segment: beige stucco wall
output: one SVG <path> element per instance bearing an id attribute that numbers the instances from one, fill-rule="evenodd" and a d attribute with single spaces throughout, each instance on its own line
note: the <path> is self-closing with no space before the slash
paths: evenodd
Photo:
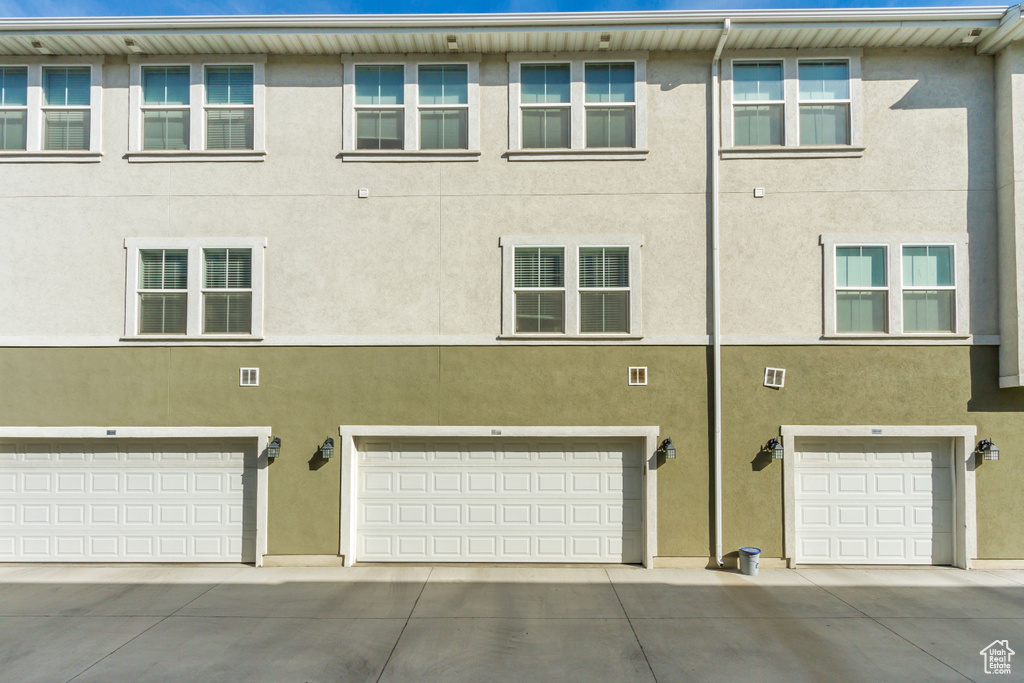
<path id="1" fill-rule="evenodd" d="M 996 217 L 993 59 L 965 50 L 865 50 L 861 59 L 864 151 L 861 158 L 805 159 L 726 159 L 721 163 L 722 203 L 723 334 L 730 335 L 801 335 L 811 339 L 822 334 L 822 234 L 874 234 L 907 235 L 945 233 L 968 234 L 970 263 L 970 332 L 976 335 L 998 335 L 996 262 Z M 764 187 L 764 199 L 753 198 L 754 187 Z"/>
<path id="2" fill-rule="evenodd" d="M 261 163 L 127 163 L 128 65 L 122 58 L 109 58 L 104 69 L 104 158 L 99 164 L 0 164 L 0 213 L 4 218 L 6 267 L 0 271 L 0 337 L 60 344 L 71 333 L 81 342 L 114 343 L 124 329 L 125 237 L 266 236 L 265 335 L 268 341 L 320 342 L 326 339 L 425 336 L 464 343 L 493 341 L 500 332 L 501 235 L 643 235 L 643 331 L 646 343 L 699 343 L 707 332 L 706 209 L 709 54 L 652 52 L 647 63 L 647 125 L 650 153 L 645 161 L 507 162 L 507 56 L 486 54 L 481 61 L 481 157 L 477 162 L 365 163 L 341 162 L 341 65 L 337 57 L 270 57 L 267 64 L 267 159 Z M 867 50 L 862 57 L 865 153 L 861 159 L 726 160 L 721 164 L 723 332 L 738 339 L 766 333 L 813 340 L 822 329 L 822 259 L 820 233 L 970 233 L 972 333 L 996 335 L 995 204 L 993 59 L 964 50 Z M 752 199 L 754 186 L 767 188 L 765 199 Z M 357 189 L 368 188 L 370 199 L 357 199 Z"/>

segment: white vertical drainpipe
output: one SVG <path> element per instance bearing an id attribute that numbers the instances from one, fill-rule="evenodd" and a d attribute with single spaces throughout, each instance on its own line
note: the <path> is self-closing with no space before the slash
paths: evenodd
<path id="1" fill-rule="evenodd" d="M 722 498 L 722 477 L 721 448 L 722 421 L 721 374 L 721 329 L 719 223 L 719 203 L 720 122 L 721 118 L 719 65 L 722 52 L 731 29 L 731 19 L 725 18 L 711 66 L 712 110 L 711 198 L 712 298 L 713 392 L 714 431 L 713 442 L 714 516 L 714 529 L 716 561 L 719 567 L 723 567 Z"/>

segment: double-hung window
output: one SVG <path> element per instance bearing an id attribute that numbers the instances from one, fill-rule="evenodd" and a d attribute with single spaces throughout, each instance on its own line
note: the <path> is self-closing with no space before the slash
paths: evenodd
<path id="1" fill-rule="evenodd" d="M 799 120 L 801 145 L 847 145 L 850 141 L 850 80 L 848 60 L 798 60 L 799 80 Z"/>
<path id="2" fill-rule="evenodd" d="M 190 71 L 188 66 L 142 66 L 142 94 L 143 150 L 188 150 L 190 143 Z"/>
<path id="3" fill-rule="evenodd" d="M 425 65 L 418 66 L 418 87 L 420 126 L 420 148 L 424 150 L 449 149 L 469 149 L 468 65 L 462 64 Z"/>
<path id="4" fill-rule="evenodd" d="M 131 113 L 129 125 L 129 161 L 185 161 L 194 160 L 261 161 L 264 157 L 265 122 L 264 101 L 265 58 L 249 56 L 245 58 L 180 58 L 174 62 L 156 58 L 131 58 L 129 98 Z"/>
<path id="5" fill-rule="evenodd" d="M 341 157 L 344 161 L 404 160 L 473 160 L 479 156 L 479 57 L 474 55 L 410 57 L 399 60 L 378 57 L 374 61 L 363 63 L 358 58 L 346 59 L 344 66 L 343 129 L 343 150 Z"/>
<path id="6" fill-rule="evenodd" d="M 825 236 L 821 238 L 825 251 L 825 336 L 839 335 L 898 336 L 966 335 L 969 318 L 967 288 L 967 235 L 934 235 L 912 240 L 896 235 L 856 236 Z"/>
<path id="7" fill-rule="evenodd" d="M 102 89 L 101 76 L 102 62 L 84 58 L 67 58 L 60 63 L 34 58 L 24 58 L 22 63 L 0 64 L 0 162 L 5 158 L 24 160 L 99 161 L 102 124 L 101 107 Z"/>
<path id="8" fill-rule="evenodd" d="M 571 98 L 570 91 L 570 65 L 566 63 L 557 64 L 524 64 L 521 68 L 522 144 L 523 148 L 570 148 L 570 137 Z"/>
<path id="9" fill-rule="evenodd" d="M 722 91 L 722 141 L 724 158 L 761 155 L 796 156 L 860 156 L 862 152 L 859 51 L 761 51 L 753 59 L 737 53 L 724 59 Z"/>
<path id="10" fill-rule="evenodd" d="M 762 62 L 737 62 L 733 64 L 733 88 L 734 132 L 736 145 L 783 145 L 785 99 L 784 93 L 783 63 L 779 61 Z"/>
<path id="11" fill-rule="evenodd" d="M 646 55 L 642 53 L 602 55 L 602 59 L 587 60 L 574 55 L 554 55 L 555 59 L 509 58 L 509 160 L 535 159 L 542 160 L 578 157 L 600 159 L 644 159 L 646 140 Z"/>
<path id="12" fill-rule="evenodd" d="M 43 149 L 48 150 L 77 151 L 87 151 L 90 147 L 90 134 L 91 66 L 43 66 L 42 71 L 42 89 L 43 97 L 42 108 L 44 124 L 44 138 Z"/>
<path id="13" fill-rule="evenodd" d="M 206 65 L 205 70 L 205 86 L 206 150 L 253 150 L 255 118 L 254 105 L 254 71 L 252 65 Z"/>
<path id="14" fill-rule="evenodd" d="M 226 338 L 250 338 L 262 335 L 262 296 L 264 240 L 259 238 L 203 239 L 176 238 L 160 240 L 130 239 L 125 242 L 128 253 L 128 272 L 126 291 L 126 336 L 132 338 L 201 338 L 214 336 Z"/>
<path id="15" fill-rule="evenodd" d="M 23 67 L 0 67 L 0 150 L 25 150 L 27 139 L 27 122 L 28 118 L 27 95 L 28 89 L 27 82 L 28 68 Z"/>
<path id="16" fill-rule="evenodd" d="M 530 335 L 586 337 L 603 336 L 611 337 L 640 336 L 640 295 L 639 280 L 641 237 L 591 238 L 574 237 L 543 239 L 523 237 L 502 237 L 501 242 L 503 253 L 503 294 L 502 335 L 509 337 L 526 337 Z"/>

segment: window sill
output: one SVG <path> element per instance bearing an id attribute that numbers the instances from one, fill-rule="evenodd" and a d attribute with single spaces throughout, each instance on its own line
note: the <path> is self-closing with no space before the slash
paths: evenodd
<path id="1" fill-rule="evenodd" d="M 479 150 L 348 150 L 341 153 L 336 157 L 345 162 L 428 162 L 449 161 L 476 162 L 482 154 Z"/>
<path id="2" fill-rule="evenodd" d="M 129 152 L 123 157 L 132 163 L 194 162 L 263 162 L 266 157 L 266 151 L 235 150 L 213 151 L 157 151 L 135 151 Z"/>
<path id="3" fill-rule="evenodd" d="M 821 340 L 884 340 L 888 341 L 899 340 L 915 341 L 920 340 L 967 340 L 971 339 L 971 334 L 943 333 L 918 333 L 896 334 L 875 334 L 834 333 L 822 335 Z"/>
<path id="4" fill-rule="evenodd" d="M 646 159 L 650 150 L 631 148 L 608 148 L 604 149 L 532 149 L 508 150 L 504 155 L 508 161 L 610 161 L 614 160 L 629 161 L 641 161 Z"/>
<path id="5" fill-rule="evenodd" d="M 639 341 L 643 339 L 643 335 L 621 334 L 561 334 L 557 335 L 551 334 L 516 334 L 512 335 L 500 335 L 498 339 L 504 341 L 535 342 L 544 342 L 561 341 L 565 342 L 596 341 L 602 342 L 613 341 Z"/>
<path id="6" fill-rule="evenodd" d="M 96 163 L 101 161 L 102 152 L 94 151 L 0 151 L 0 163 Z"/>
<path id="7" fill-rule="evenodd" d="M 773 146 L 767 147 L 757 146 L 721 148 L 720 153 L 722 159 L 782 158 L 861 158 L 866 148 L 843 145 L 835 146 L 816 146 L 794 147 Z"/>
<path id="8" fill-rule="evenodd" d="M 262 342 L 265 338 L 260 335 L 204 335 L 198 336 L 176 335 L 141 335 L 120 337 L 119 342 L 152 342 L 163 343 L 170 342 L 193 343 L 212 343 L 235 342 Z"/>

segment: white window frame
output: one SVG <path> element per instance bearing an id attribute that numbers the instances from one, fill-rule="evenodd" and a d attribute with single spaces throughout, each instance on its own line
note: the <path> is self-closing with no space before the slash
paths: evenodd
<path id="1" fill-rule="evenodd" d="M 823 329 L 825 338 L 844 339 L 879 339 L 904 338 L 908 339 L 965 338 L 970 337 L 969 265 L 968 234 L 947 234 L 895 235 L 866 234 L 854 235 L 821 235 L 820 243 L 823 248 Z M 881 246 L 887 248 L 886 257 L 888 303 L 887 332 L 836 332 L 836 292 L 841 290 L 836 285 L 836 249 L 848 246 Z M 904 246 L 953 246 L 954 287 L 929 287 L 925 289 L 951 289 L 955 290 L 954 323 L 952 332 L 903 332 L 903 250 Z M 862 290 L 883 288 L 856 287 L 851 289 Z"/>
<path id="2" fill-rule="evenodd" d="M 644 160 L 647 155 L 647 110 L 646 101 L 647 81 L 646 68 L 647 52 L 608 52 L 589 54 L 581 57 L 578 53 L 524 54 L 509 55 L 508 124 L 508 150 L 505 156 L 511 161 L 553 161 L 573 159 L 590 160 Z M 586 114 L 585 65 L 602 63 L 631 63 L 634 67 L 634 103 L 635 147 L 623 148 L 586 148 Z M 523 104 L 521 100 L 521 67 L 529 64 L 568 64 L 570 68 L 570 147 L 566 149 L 525 149 L 522 145 L 522 109 L 531 107 L 552 108 L 560 105 Z M 626 105 L 614 103 L 590 103 L 594 107 Z"/>
<path id="3" fill-rule="evenodd" d="M 129 148 L 127 159 L 131 162 L 251 161 L 263 161 L 266 156 L 265 55 L 224 55 L 215 57 L 164 56 L 148 57 L 129 57 Z M 190 71 L 189 104 L 189 150 L 145 150 L 143 146 L 143 110 L 142 67 L 188 67 Z M 253 70 L 253 150 L 206 150 L 206 112 L 208 108 L 244 108 L 248 105 L 206 105 L 205 69 L 209 66 L 251 66 Z"/>
<path id="4" fill-rule="evenodd" d="M 264 287 L 264 250 L 267 244 L 266 238 L 129 238 L 125 239 L 126 259 L 125 302 L 125 338 L 134 341 L 148 340 L 164 342 L 176 340 L 181 341 L 209 340 L 214 341 L 248 341 L 261 340 L 263 335 Z M 252 327 L 249 334 L 203 334 L 203 291 L 204 249 L 250 249 L 252 257 L 251 270 L 252 311 L 251 316 Z M 139 334 L 139 251 L 150 249 L 167 249 L 188 250 L 187 290 L 183 290 L 187 295 L 187 321 L 185 334 Z"/>
<path id="5" fill-rule="evenodd" d="M 641 252 L 644 238 L 637 236 L 502 236 L 499 241 L 502 252 L 502 305 L 501 338 L 522 340 L 556 340 L 561 339 L 584 340 L 637 339 L 642 337 L 642 283 Z M 629 293 L 630 319 L 629 331 L 625 333 L 580 333 L 580 320 L 579 251 L 581 247 L 629 247 Z M 515 308 L 514 259 L 516 247 L 564 247 L 564 306 L 564 333 L 516 333 L 515 328 Z"/>
<path id="6" fill-rule="evenodd" d="M 343 66 L 342 150 L 339 156 L 344 161 L 477 161 L 480 156 L 480 54 L 458 54 L 432 55 L 343 55 L 341 59 Z M 358 66 L 384 66 L 402 65 L 404 70 L 403 104 L 392 107 L 404 111 L 404 148 L 400 150 L 388 150 L 356 149 L 355 71 Z M 467 69 L 467 105 L 444 105 L 436 108 L 468 108 L 468 149 L 420 149 L 419 66 L 465 65 Z M 386 108 L 373 105 L 368 108 Z"/>
<path id="7" fill-rule="evenodd" d="M 863 157 L 864 147 L 862 126 L 863 110 L 861 79 L 861 58 L 863 51 L 859 49 L 810 49 L 806 50 L 751 50 L 727 51 L 722 57 L 721 108 L 721 158 L 791 157 Z M 762 103 L 758 101 L 734 101 L 733 64 L 750 62 L 781 62 L 783 66 L 784 113 L 783 118 L 783 145 L 735 146 L 734 106 Z M 849 105 L 850 144 L 845 145 L 801 145 L 799 124 L 800 116 L 800 103 L 817 104 L 845 103 Z M 824 100 L 802 101 L 799 96 L 799 62 L 823 61 L 846 61 L 849 65 L 849 100 Z"/>
<path id="8" fill-rule="evenodd" d="M 66 57 L 62 56 L 58 58 L 25 57 L 0 59 L 0 66 L 27 68 L 27 106 L 21 108 L 27 110 L 25 150 L 0 150 L 0 162 L 98 162 L 102 155 L 102 84 L 104 57 Z M 88 108 L 90 117 L 89 150 L 44 150 L 44 110 L 61 108 L 79 110 Z M 44 68 L 90 68 L 90 106 L 51 107 L 43 103 L 42 72 Z"/>

